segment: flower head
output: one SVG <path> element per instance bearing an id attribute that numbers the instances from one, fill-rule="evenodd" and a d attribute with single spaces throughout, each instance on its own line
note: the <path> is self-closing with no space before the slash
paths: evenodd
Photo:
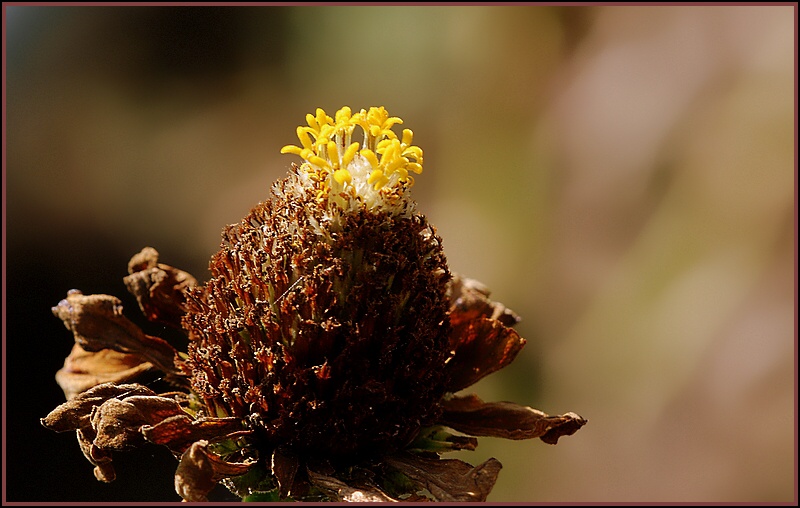
<path id="1" fill-rule="evenodd" d="M 184 500 L 202 500 L 218 481 L 246 500 L 485 500 L 502 466 L 493 458 L 476 467 L 456 459 L 441 459 L 438 454 L 477 447 L 476 435 L 515 439 L 540 438 L 549 444 L 578 430 L 586 421 L 572 412 L 557 417 L 508 402 L 492 403 L 456 393 L 511 362 L 526 342 L 512 329 L 519 317 L 489 297 L 489 291 L 477 282 L 449 272 L 440 237 L 410 199 L 409 190 L 422 168 L 422 152 L 406 128 L 399 137 L 392 128 L 403 121 L 376 107 L 353 114 L 346 106 L 330 117 L 320 108 L 297 131 L 301 146 L 289 145 L 281 150 L 305 159 L 273 186 L 270 199 L 255 206 L 243 220 L 224 229 L 221 248 L 210 260 L 211 279 L 201 286 L 190 274 L 158 262 L 158 252 L 148 247 L 132 258 L 125 282 L 149 319 L 183 329 L 189 340 L 188 351 L 180 352 L 163 339 L 146 335 L 123 316 L 119 300 L 107 295 L 85 295 L 73 290 L 53 311 L 73 333 L 77 344 L 57 378 L 69 400 L 43 419 L 43 425 L 58 431 L 76 430 L 83 450 L 101 481 L 113 481 L 112 454 L 148 442 L 167 446 L 181 460 L 176 473 L 176 490 Z M 130 380 L 154 369 L 162 372 L 175 391 L 160 393 Z"/>

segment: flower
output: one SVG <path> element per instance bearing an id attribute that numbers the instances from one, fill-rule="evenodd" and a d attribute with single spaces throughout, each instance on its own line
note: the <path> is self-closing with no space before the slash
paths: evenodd
<path id="1" fill-rule="evenodd" d="M 330 117 L 320 108 L 296 131 L 301 146 L 289 145 L 281 150 L 304 160 L 273 186 L 270 199 L 255 206 L 243 220 L 224 229 L 221 248 L 210 260 L 211 279 L 201 286 L 190 274 L 159 262 L 159 253 L 148 246 L 132 258 L 124 281 L 148 319 L 183 330 L 189 341 L 185 353 L 159 337 L 149 336 L 124 317 L 119 300 L 109 295 L 85 295 L 74 289 L 52 310 L 74 334 L 75 346 L 56 379 L 69 399 L 41 421 L 55 431 L 77 431 L 80 446 L 100 481 L 114 480 L 113 454 L 148 442 L 167 446 L 180 461 L 175 476 L 176 491 L 186 501 L 202 501 L 219 481 L 244 500 L 423 501 L 485 501 L 502 466 L 493 458 L 475 467 L 461 460 L 439 458 L 443 452 L 475 449 L 480 435 L 519 439 L 539 438 L 552 445 L 587 422 L 575 413 L 554 416 L 510 402 L 486 402 L 460 391 L 511 362 L 526 343 L 512 327 L 520 318 L 501 304 L 490 299 L 487 287 L 449 271 L 440 238 L 410 197 L 414 174 L 422 173 L 423 154 L 407 128 L 398 136 L 392 129 L 403 120 L 389 116 L 383 107 L 353 113 L 347 106 Z M 159 371 L 174 390 L 162 393 L 131 381 L 150 371 Z"/>

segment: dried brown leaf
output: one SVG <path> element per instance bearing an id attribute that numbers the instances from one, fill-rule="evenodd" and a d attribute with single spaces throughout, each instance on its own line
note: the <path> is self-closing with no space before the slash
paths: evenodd
<path id="1" fill-rule="evenodd" d="M 155 392 L 140 384 L 129 384 L 117 385 L 113 383 L 104 383 L 79 394 L 57 407 L 44 418 L 40 420 L 43 425 L 49 429 L 58 432 L 81 429 L 91 428 L 90 418 L 93 408 L 98 407 L 110 398 L 140 395 L 155 395 Z"/>
<path id="2" fill-rule="evenodd" d="M 588 421 L 573 412 L 558 416 L 552 416 L 535 409 L 509 402 L 499 402 L 485 403 L 474 394 L 467 396 L 455 396 L 443 402 L 444 411 L 439 422 L 463 433 L 475 436 L 490 436 L 516 440 L 538 438 L 549 444 L 556 444 L 559 437 L 573 434 Z"/>
<path id="3" fill-rule="evenodd" d="M 93 443 L 96 434 L 91 427 L 83 430 L 80 429 L 76 432 L 80 448 L 87 460 L 95 466 L 94 470 L 94 474 L 97 480 L 108 483 L 115 480 L 116 474 L 113 466 L 110 452 L 99 449 Z"/>
<path id="4" fill-rule="evenodd" d="M 371 484 L 359 485 L 358 487 L 349 485 L 341 480 L 319 471 L 315 471 L 312 467 L 307 465 L 306 469 L 310 482 L 318 488 L 325 492 L 336 501 L 351 502 L 396 502 L 397 500 L 390 497 L 376 486 Z"/>
<path id="5" fill-rule="evenodd" d="M 293 484 L 295 476 L 299 467 L 299 459 L 296 455 L 279 447 L 274 450 L 271 461 L 271 470 L 278 484 L 280 496 L 284 498 L 288 495 Z"/>
<path id="6" fill-rule="evenodd" d="M 176 350 L 164 340 L 146 334 L 122 314 L 122 306 L 120 300 L 110 295 L 84 295 L 76 290 L 71 290 L 66 299 L 62 300 L 57 306 L 52 308 L 53 313 L 62 320 L 67 328 L 73 332 L 75 340 L 84 350 L 93 352 L 105 349 L 111 349 L 122 353 L 135 354 L 152 363 L 155 367 L 169 375 L 180 375 L 175 364 Z"/>
<path id="7" fill-rule="evenodd" d="M 158 263 L 158 252 L 153 247 L 146 247 L 132 257 L 128 266 L 129 275 L 123 279 L 130 293 L 135 296 L 143 313 L 149 320 L 158 322 L 179 328 L 184 311 L 185 293 L 188 289 L 197 285 L 196 279 L 188 273 L 165 264 Z"/>
<path id="8" fill-rule="evenodd" d="M 143 444 L 144 439 L 139 430 L 146 420 L 142 414 L 133 406 L 117 399 L 109 399 L 100 406 L 95 408 L 90 419 L 97 435 L 92 443 L 100 449 L 114 451 L 123 451 Z"/>
<path id="9" fill-rule="evenodd" d="M 194 420 L 184 413 L 166 418 L 153 425 L 146 425 L 141 428 L 141 432 L 147 440 L 153 443 L 166 446 L 174 452 L 182 453 L 193 443 L 200 440 L 214 441 L 231 434 L 244 432 L 242 420 L 236 417 L 222 418 L 201 418 Z"/>
<path id="10" fill-rule="evenodd" d="M 478 318 L 483 317 L 499 321 L 506 326 L 512 326 L 520 320 L 519 316 L 501 303 L 489 299 L 490 292 L 488 288 L 477 280 L 464 277 L 454 272 L 448 287 L 448 291 L 451 307 L 451 323 L 459 323 L 465 321 L 471 321 Z"/>
<path id="11" fill-rule="evenodd" d="M 65 360 L 64 365 L 56 374 L 56 381 L 64 392 L 66 398 L 69 399 L 97 385 L 109 382 L 122 383 L 129 381 L 153 369 L 153 365 L 145 361 L 138 355 L 122 353 L 108 349 L 92 352 L 86 351 L 75 343 L 70 354 Z"/>
<path id="12" fill-rule="evenodd" d="M 144 444 L 143 426 L 157 423 L 163 420 L 184 413 L 179 405 L 172 399 L 155 396 L 132 396 L 122 400 L 115 398 L 110 399 L 94 409 L 91 416 L 91 423 L 97 434 L 93 444 L 102 450 L 122 451 Z"/>
<path id="13" fill-rule="evenodd" d="M 182 411 L 176 400 L 165 397 L 156 396 L 154 392 L 145 386 L 137 384 L 117 385 L 113 383 L 105 383 L 78 394 L 56 408 L 40 421 L 45 427 L 58 432 L 76 430 L 80 447 L 85 456 L 95 467 L 94 473 L 98 480 L 106 482 L 114 481 L 115 475 L 111 455 L 112 451 L 125 450 L 142 443 L 141 426 L 148 423 L 154 423 Z"/>
<path id="14" fill-rule="evenodd" d="M 455 392 L 473 384 L 482 378 L 504 367 L 513 361 L 526 342 L 511 328 L 507 327 L 497 320 L 481 317 L 473 319 L 454 323 L 451 330 L 451 347 L 454 353 L 446 365 L 450 380 L 447 388 L 450 392 Z"/>
<path id="15" fill-rule="evenodd" d="M 502 465 L 496 459 L 492 458 L 475 467 L 456 459 L 440 459 L 433 457 L 424 457 L 405 453 L 401 453 L 386 458 L 386 463 L 399 471 L 423 488 L 428 490 L 438 501 L 455 502 L 474 501 L 485 502 L 494 485 Z"/>
<path id="16" fill-rule="evenodd" d="M 197 502 L 207 501 L 207 496 L 217 483 L 224 478 L 242 475 L 254 466 L 256 462 L 248 461 L 240 463 L 228 462 L 208 450 L 209 441 L 201 440 L 192 444 L 183 454 L 175 474 L 175 489 L 184 501 Z"/>

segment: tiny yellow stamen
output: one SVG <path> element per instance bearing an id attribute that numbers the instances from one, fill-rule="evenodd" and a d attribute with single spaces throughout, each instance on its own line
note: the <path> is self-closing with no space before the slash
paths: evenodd
<path id="1" fill-rule="evenodd" d="M 413 136 L 413 132 L 409 129 L 404 129 L 403 132 L 402 139 L 402 143 L 405 145 L 410 145 L 412 142 Z"/>
<path id="2" fill-rule="evenodd" d="M 297 155 L 301 155 L 302 151 L 302 149 L 301 148 L 294 145 L 287 145 L 283 147 L 282 147 L 280 151 L 280 153 L 285 154 L 287 153 Z"/>
<path id="3" fill-rule="evenodd" d="M 385 186 L 389 181 L 388 177 L 383 176 L 379 179 L 378 179 L 373 187 L 375 191 L 379 190 Z"/>
<path id="4" fill-rule="evenodd" d="M 383 177 L 383 171 L 379 169 L 374 169 L 371 173 L 367 181 L 369 184 L 373 184 L 378 181 Z"/>
<path id="5" fill-rule="evenodd" d="M 360 153 L 370 164 L 374 168 L 378 168 L 379 164 L 376 154 L 371 150 L 367 149 L 363 149 Z"/>
<path id="6" fill-rule="evenodd" d="M 327 144 L 327 155 L 328 159 L 331 163 L 334 168 L 339 168 L 339 158 L 337 144 L 333 141 L 329 141 Z"/>
<path id="7" fill-rule="evenodd" d="M 308 126 L 315 130 L 319 130 L 319 125 L 316 121 L 316 118 L 310 113 L 306 115 L 306 119 Z"/>
<path id="8" fill-rule="evenodd" d="M 315 118 L 317 125 L 321 127 L 330 123 L 333 120 L 329 118 L 322 108 L 317 108 L 316 113 L 316 118 Z"/>
<path id="9" fill-rule="evenodd" d="M 310 135 L 314 133 L 313 129 L 309 127 L 301 127 L 303 126 L 297 128 L 297 135 L 301 143 L 304 148 L 312 148 L 312 143 Z"/>
<path id="10" fill-rule="evenodd" d="M 353 160 L 359 149 L 359 143 L 356 142 L 351 144 L 346 150 L 342 158 L 342 165 L 345 166 L 349 165 Z"/>
<path id="11" fill-rule="evenodd" d="M 349 171 L 345 169 L 338 169 L 333 174 L 333 178 L 340 184 L 349 183 L 352 181 L 352 177 Z"/>
<path id="12" fill-rule="evenodd" d="M 400 169 L 403 165 L 407 163 L 408 161 L 402 158 L 394 158 L 390 160 L 390 161 L 385 170 L 385 173 L 391 174 L 395 172 Z"/>
<path id="13" fill-rule="evenodd" d="M 346 106 L 339 110 L 335 113 L 336 124 L 348 123 L 352 115 L 351 109 Z"/>
<path id="14" fill-rule="evenodd" d="M 416 163 L 410 163 L 406 166 L 408 170 L 413 172 L 417 174 L 421 174 L 422 172 L 422 167 L 420 164 Z"/>
<path id="15" fill-rule="evenodd" d="M 306 159 L 312 164 L 322 168 L 329 168 L 330 166 L 329 161 L 321 157 L 317 156 L 310 156 L 310 157 Z"/>
<path id="16" fill-rule="evenodd" d="M 411 156 L 418 160 L 421 160 L 423 156 L 423 152 L 419 147 L 415 146 L 410 146 L 403 149 L 402 154 L 404 156 Z"/>
<path id="17" fill-rule="evenodd" d="M 386 150 L 386 148 L 392 146 L 394 140 L 390 139 L 383 139 L 377 144 L 376 148 L 376 152 L 379 153 L 384 153 Z"/>

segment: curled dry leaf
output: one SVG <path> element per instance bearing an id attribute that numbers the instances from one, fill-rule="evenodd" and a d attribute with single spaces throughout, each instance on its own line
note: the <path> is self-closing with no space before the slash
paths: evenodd
<path id="1" fill-rule="evenodd" d="M 278 484 L 279 492 L 281 497 L 286 497 L 289 493 L 299 466 L 299 458 L 294 454 L 280 446 L 273 452 L 271 460 L 271 470 Z"/>
<path id="2" fill-rule="evenodd" d="M 452 331 L 450 337 L 453 354 L 446 366 L 450 381 L 448 387 L 450 392 L 455 392 L 473 384 L 482 378 L 504 367 L 513 361 L 526 342 L 516 331 L 495 320 L 481 317 L 471 320 L 458 320 L 454 322 L 451 313 Z"/>
<path id="3" fill-rule="evenodd" d="M 203 440 L 211 440 L 232 435 L 243 435 L 250 432 L 245 431 L 241 419 L 233 417 L 223 418 L 201 418 L 194 420 L 185 414 L 179 414 L 165 419 L 153 425 L 146 425 L 141 428 L 141 432 L 147 440 L 155 444 L 167 446 L 172 451 L 182 453 L 196 441 Z"/>
<path id="4" fill-rule="evenodd" d="M 76 432 L 80 448 L 87 460 L 95 466 L 94 470 L 94 474 L 97 480 L 108 483 L 115 480 L 116 474 L 112 462 L 111 453 L 100 449 L 94 445 L 94 439 L 96 435 L 93 428 L 89 427 L 84 429 L 78 429 Z"/>
<path id="5" fill-rule="evenodd" d="M 95 467 L 94 474 L 99 481 L 110 482 L 116 478 L 112 462 L 111 452 L 130 449 L 144 442 L 140 427 L 146 424 L 152 424 L 183 411 L 177 401 L 168 397 L 156 396 L 154 392 L 145 386 L 137 384 L 117 385 L 113 383 L 105 383 L 78 394 L 56 408 L 40 421 L 45 427 L 58 432 L 75 430 L 83 454 Z"/>
<path id="6" fill-rule="evenodd" d="M 91 428 L 90 416 L 93 408 L 98 407 L 111 398 L 123 398 L 127 396 L 144 395 L 155 395 L 155 392 L 140 384 L 127 384 L 117 385 L 113 383 L 105 383 L 94 387 L 87 391 L 79 394 L 66 402 L 58 406 L 45 417 L 40 420 L 46 428 L 59 432 L 82 429 Z"/>
<path id="7" fill-rule="evenodd" d="M 175 489 L 184 501 L 197 502 L 207 501 L 207 495 L 221 479 L 241 475 L 245 473 L 255 465 L 255 461 L 248 461 L 240 463 L 228 462 L 208 450 L 209 441 L 201 440 L 192 444 L 183 454 L 175 474 Z"/>
<path id="8" fill-rule="evenodd" d="M 478 281 L 454 274 L 448 286 L 448 294 L 450 301 L 450 321 L 452 328 L 450 334 L 450 345 L 453 355 L 446 366 L 450 376 L 449 391 L 455 392 L 473 384 L 482 378 L 504 367 L 513 361 L 526 342 L 510 327 L 519 321 L 519 317 L 501 303 L 493 301 L 488 298 L 490 291 Z"/>
<path id="9" fill-rule="evenodd" d="M 315 471 L 309 464 L 306 468 L 310 483 L 330 495 L 333 500 L 347 502 L 395 502 L 397 501 L 385 493 L 376 486 L 371 484 L 352 486 L 332 476 L 327 475 L 319 471 Z"/>
<path id="10" fill-rule="evenodd" d="M 475 501 L 484 502 L 495 483 L 502 466 L 496 459 L 492 458 L 475 467 L 456 459 L 441 459 L 434 457 L 425 457 L 404 453 L 400 453 L 386 458 L 386 463 L 399 471 L 419 485 L 421 489 L 427 489 L 438 501 L 453 502 Z"/>
<path id="11" fill-rule="evenodd" d="M 500 321 L 504 326 L 512 326 L 521 320 L 519 316 L 501 303 L 489 299 L 490 291 L 485 285 L 476 280 L 453 273 L 448 289 L 451 307 L 451 323 L 454 319 L 457 322 L 475 319 L 479 317 L 483 317 Z"/>
<path id="12" fill-rule="evenodd" d="M 128 291 L 135 296 L 143 313 L 148 319 L 179 328 L 181 327 L 181 319 L 184 313 L 183 305 L 185 301 L 185 293 L 188 289 L 197 285 L 196 279 L 188 273 L 165 264 L 158 263 L 158 252 L 153 247 L 146 247 L 132 257 L 128 265 L 129 275 L 123 279 Z"/>
<path id="13" fill-rule="evenodd" d="M 153 369 L 153 364 L 145 361 L 138 355 L 122 353 L 109 349 L 92 352 L 86 351 L 75 343 L 69 355 L 65 360 L 64 367 L 56 372 L 56 381 L 64 392 L 66 398 L 69 399 L 97 385 L 109 382 L 122 383 L 129 381 Z"/>
<path id="14" fill-rule="evenodd" d="M 144 415 L 134 406 L 126 402 L 116 399 L 109 399 L 100 406 L 93 409 L 91 416 L 91 423 L 97 435 L 93 441 L 94 445 L 103 450 L 116 451 L 125 451 L 143 444 L 144 438 L 139 430 L 146 422 Z"/>
<path id="15" fill-rule="evenodd" d="M 184 413 L 179 405 L 172 399 L 156 396 L 139 396 L 128 397 L 123 400 L 115 398 L 109 399 L 92 411 L 91 423 L 97 434 L 93 444 L 104 450 L 123 451 L 144 444 L 144 437 L 141 430 L 143 426 L 155 424 L 163 420 Z"/>
<path id="16" fill-rule="evenodd" d="M 490 436 L 516 440 L 538 438 L 549 444 L 556 444 L 559 437 L 576 433 L 587 421 L 575 413 L 569 413 L 559 416 L 551 416 L 532 408 L 508 402 L 484 402 L 474 394 L 467 396 L 455 396 L 443 402 L 444 412 L 440 421 L 451 428 L 473 436 Z"/>
<path id="17" fill-rule="evenodd" d="M 62 320 L 67 328 L 73 332 L 75 340 L 84 350 L 92 352 L 109 349 L 124 353 L 135 354 L 152 363 L 155 367 L 169 375 L 178 373 L 175 363 L 176 350 L 163 339 L 147 335 L 137 326 L 122 314 L 122 306 L 120 300 L 113 296 L 100 294 L 84 295 L 79 290 L 71 290 L 66 299 L 61 300 L 57 306 L 52 308 L 53 313 Z"/>
<path id="18" fill-rule="evenodd" d="M 562 422 L 552 427 L 543 435 L 539 438 L 544 442 L 550 444 L 557 444 L 558 439 L 562 436 L 568 436 L 573 434 L 579 430 L 584 425 L 589 421 L 584 419 L 579 415 L 573 412 L 569 412 L 559 417 L 564 419 Z"/>

